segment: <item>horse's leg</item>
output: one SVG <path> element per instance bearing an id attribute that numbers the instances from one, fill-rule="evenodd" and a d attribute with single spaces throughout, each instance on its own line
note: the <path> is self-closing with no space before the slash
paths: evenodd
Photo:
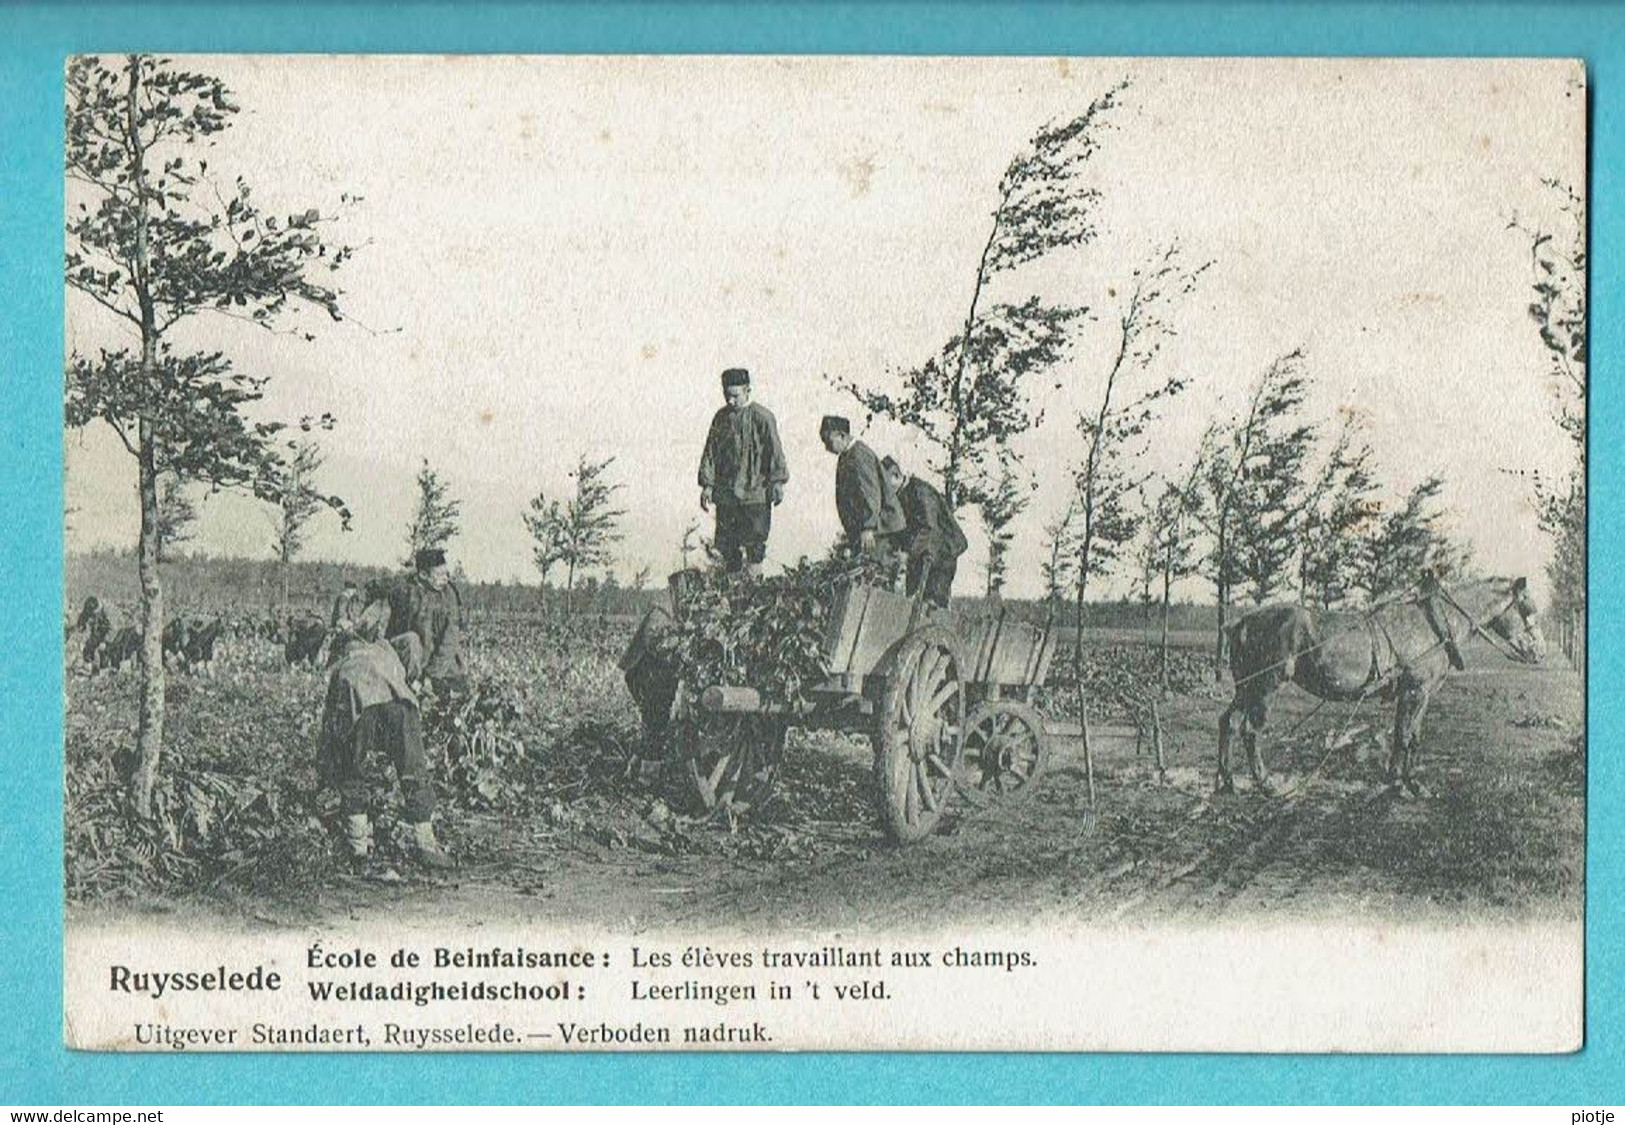
<path id="1" fill-rule="evenodd" d="M 1422 795 L 1422 789 L 1414 775 L 1419 758 L 1420 740 L 1420 729 L 1431 699 L 1431 692 L 1422 687 L 1419 692 L 1419 698 L 1407 732 L 1404 779 L 1407 788 L 1415 795 Z"/>
<path id="2" fill-rule="evenodd" d="M 1391 787 L 1396 787 L 1399 783 L 1401 760 L 1403 750 L 1406 702 L 1404 692 L 1396 693 L 1394 721 L 1390 756 L 1386 773 L 1387 784 Z"/>
<path id="3" fill-rule="evenodd" d="M 1244 726 L 1250 772 L 1256 789 L 1262 792 L 1274 792 L 1258 744 L 1258 735 L 1267 722 L 1268 698 L 1260 694 L 1247 708 Z"/>
<path id="4" fill-rule="evenodd" d="M 1232 736 L 1232 725 L 1238 713 L 1234 699 L 1222 714 L 1219 722 L 1218 773 L 1215 790 L 1222 793 L 1234 793 L 1234 784 L 1230 766 L 1230 743 Z"/>
<path id="5" fill-rule="evenodd" d="M 1414 684 L 1402 680 L 1397 688 L 1392 746 L 1387 778 L 1390 788 L 1397 789 L 1403 784 L 1409 784 L 1411 763 L 1410 758 L 1411 733 L 1418 705 L 1417 691 Z"/>

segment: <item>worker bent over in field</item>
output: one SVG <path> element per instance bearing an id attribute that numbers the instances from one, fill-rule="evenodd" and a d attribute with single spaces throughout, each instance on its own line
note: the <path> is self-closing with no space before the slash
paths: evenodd
<path id="1" fill-rule="evenodd" d="M 727 572 L 759 577 L 771 528 L 771 508 L 782 502 L 788 471 L 774 416 L 762 405 L 752 402 L 749 372 L 736 367 L 722 372 L 721 380 L 726 405 L 713 416 L 698 471 L 701 509 L 715 508 L 714 546 Z"/>
<path id="2" fill-rule="evenodd" d="M 410 578 L 395 585 L 389 595 L 389 618 L 386 636 L 391 640 L 409 632 L 418 638 L 423 651 L 423 677 L 438 689 L 459 690 L 466 682 L 467 674 L 462 645 L 462 618 L 459 592 L 451 582 L 444 550 L 436 548 L 418 550 L 414 557 L 415 572 Z"/>
<path id="3" fill-rule="evenodd" d="M 373 846 L 367 773 L 386 761 L 395 768 L 415 855 L 427 868 L 449 869 L 453 863 L 437 841 L 432 824 L 435 801 L 433 781 L 429 774 L 417 698 L 409 684 L 421 663 L 421 647 L 415 634 L 406 633 L 389 642 L 375 639 L 386 609 L 380 602 L 375 615 L 370 608 L 355 632 L 334 637 L 339 656 L 331 671 L 324 709 L 318 765 L 323 781 L 339 790 L 347 852 L 354 863 L 365 863 Z"/>
<path id="4" fill-rule="evenodd" d="M 884 473 L 899 501 L 907 525 L 895 541 L 907 557 L 906 592 L 910 597 L 920 592 L 932 604 L 945 608 L 949 605 L 959 556 L 967 549 L 968 543 L 943 494 L 933 485 L 917 476 L 906 475 L 894 458 L 886 457 L 882 463 Z"/>
<path id="5" fill-rule="evenodd" d="M 851 437 L 849 420 L 838 416 L 825 416 L 820 423 L 820 437 L 826 449 L 837 456 L 835 497 L 838 516 L 849 546 L 864 554 L 888 554 L 892 537 L 904 530 L 905 521 L 894 490 L 882 471 L 878 457 L 861 441 Z"/>

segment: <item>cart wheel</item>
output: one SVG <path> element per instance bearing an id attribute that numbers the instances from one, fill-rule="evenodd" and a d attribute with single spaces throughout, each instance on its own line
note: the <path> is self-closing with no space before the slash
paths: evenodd
<path id="1" fill-rule="evenodd" d="M 962 787 L 973 793 L 1014 799 L 1025 797 L 1049 762 L 1049 745 L 1041 716 L 1029 704 L 1013 701 L 994 701 L 977 708 L 969 719 L 960 765 Z"/>
<path id="2" fill-rule="evenodd" d="M 874 735 L 876 780 L 883 827 L 900 843 L 921 840 L 935 828 L 952 794 L 964 727 L 965 698 L 956 634 L 943 626 L 927 626 L 906 637 L 897 653 L 887 677 Z"/>
<path id="3" fill-rule="evenodd" d="M 784 747 L 788 724 L 753 714 L 682 720 L 679 733 L 689 787 L 700 809 L 708 812 L 721 807 L 739 815 L 762 806 L 771 796 Z"/>

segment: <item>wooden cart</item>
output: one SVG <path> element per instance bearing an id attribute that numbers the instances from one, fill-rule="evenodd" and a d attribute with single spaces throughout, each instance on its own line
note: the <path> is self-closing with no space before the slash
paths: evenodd
<path id="1" fill-rule="evenodd" d="M 873 745 L 875 789 L 883 826 L 899 843 L 920 840 L 935 828 L 958 788 L 996 796 L 1020 796 L 1029 791 L 1048 762 L 1050 746 L 1043 720 L 1030 704 L 1031 688 L 1044 680 L 1056 643 L 1051 631 L 1004 614 L 980 615 L 927 609 L 923 603 L 885 589 L 859 584 L 838 594 L 823 643 L 828 680 L 788 701 L 769 700 L 750 687 L 710 686 L 699 692 L 676 690 L 670 731 L 696 799 L 707 808 L 724 806 L 739 812 L 761 804 L 770 795 L 790 726 L 868 733 Z M 684 700 L 698 698 L 698 714 Z"/>

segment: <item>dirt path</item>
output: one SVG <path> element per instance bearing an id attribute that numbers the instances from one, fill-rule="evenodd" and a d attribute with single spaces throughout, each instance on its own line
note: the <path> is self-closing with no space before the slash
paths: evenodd
<path id="1" fill-rule="evenodd" d="M 1261 916 L 1367 918 L 1578 917 L 1583 903 L 1584 773 L 1573 747 L 1582 720 L 1579 681 L 1568 671 L 1500 666 L 1459 675 L 1439 694 L 1429 715 L 1423 761 L 1426 795 L 1401 798 L 1382 785 L 1387 718 L 1375 705 L 1349 722 L 1346 710 L 1328 708 L 1284 742 L 1272 740 L 1266 751 L 1282 793 L 1211 793 L 1213 700 L 1173 699 L 1164 714 L 1171 767 L 1164 780 L 1126 743 L 1102 745 L 1097 756 L 1098 815 L 1091 826 L 1079 747 L 1062 742 L 1044 782 L 1027 799 L 973 806 L 965 799 L 937 835 L 903 850 L 882 840 L 869 808 L 867 743 L 826 735 L 794 736 L 778 803 L 762 823 L 731 833 L 725 825 L 668 819 L 652 794 L 650 820 L 594 829 L 465 816 L 455 831 L 465 863 L 452 879 L 384 883 L 348 878 L 327 887 L 320 902 L 243 908 L 243 921 L 254 926 L 322 927 L 384 916 L 402 924 L 574 921 L 642 931 L 726 926 L 783 932 L 1027 920 L 1145 922 Z M 1311 701 L 1289 690 L 1271 721 L 1278 737 L 1311 710 Z M 1327 737 L 1348 731 L 1347 744 L 1327 756 Z"/>

